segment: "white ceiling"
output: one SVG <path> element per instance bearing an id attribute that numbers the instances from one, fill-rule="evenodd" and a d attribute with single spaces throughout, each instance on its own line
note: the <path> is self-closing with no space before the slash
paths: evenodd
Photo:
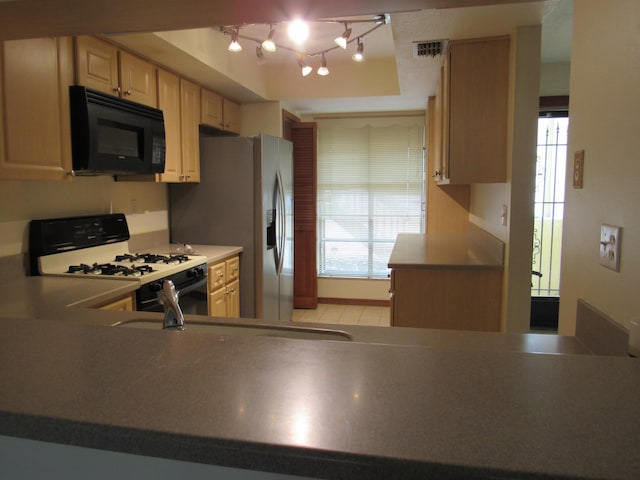
<path id="1" fill-rule="evenodd" d="M 0 1 L 0 38 L 24 38 L 49 35 L 90 34 L 114 32 L 152 32 L 248 23 L 284 21 L 296 14 L 308 18 L 347 18 L 354 15 L 370 16 L 386 12 L 391 13 L 391 22 L 365 37 L 365 54 L 370 58 L 387 56 L 395 59 L 401 95 L 307 100 L 278 99 L 299 113 L 390 110 L 413 110 L 425 108 L 427 97 L 435 92 L 440 58 L 412 58 L 412 42 L 445 38 L 452 39 L 506 33 L 515 26 L 542 23 L 542 61 L 564 62 L 570 59 L 572 0 L 322 0 L 190 0 L 186 2 L 171 0 L 155 0 L 151 6 L 147 0 L 28 0 Z M 256 101 L 255 95 L 227 82 L 229 94 L 238 101 Z M 349 50 L 344 52 L 332 51 L 328 61 L 336 61 L 338 55 L 350 56 L 355 46 L 351 45 Z M 321 44 L 332 43 L 335 30 L 327 33 Z M 242 53 L 255 56 L 255 44 Z M 310 46 L 307 51 L 323 49 L 328 47 Z M 340 31 L 344 26 L 332 25 Z M 146 54 L 154 59 L 154 51 Z M 376 78 L 366 80 L 375 82 Z"/>
<path id="2" fill-rule="evenodd" d="M 489 6 L 440 10 L 428 10 L 391 14 L 391 25 L 382 27 L 374 42 L 365 39 L 366 52 L 376 51 L 389 52 L 395 57 L 401 90 L 401 94 L 397 96 L 308 99 L 284 100 L 293 110 L 304 114 L 425 109 L 428 96 L 434 95 L 439 78 L 441 58 L 414 58 L 412 44 L 417 41 L 422 41 L 496 35 L 505 33 L 505 28 L 536 23 L 542 23 L 541 62 L 569 62 L 571 53 L 572 0 L 550 0 L 543 2 L 534 2 L 523 4 Z"/>

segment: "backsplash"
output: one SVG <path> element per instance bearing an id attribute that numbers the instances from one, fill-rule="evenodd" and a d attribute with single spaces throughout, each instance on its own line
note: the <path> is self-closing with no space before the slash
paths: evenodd
<path id="1" fill-rule="evenodd" d="M 628 353 L 629 339 L 629 332 L 617 322 L 582 299 L 578 299 L 577 305 L 576 328 L 575 337 L 593 353 L 597 355 L 603 355 L 626 356 Z"/>
<path id="2" fill-rule="evenodd" d="M 69 182 L 47 182 L 3 181 L 2 186 L 4 202 L 0 203 L 0 258 L 28 252 L 28 224 L 31 219 L 40 218 L 51 218 L 116 212 L 126 214 L 131 236 L 152 232 L 168 230 L 167 188 L 165 184 L 158 184 L 151 182 L 116 182 L 110 177 L 75 177 Z"/>

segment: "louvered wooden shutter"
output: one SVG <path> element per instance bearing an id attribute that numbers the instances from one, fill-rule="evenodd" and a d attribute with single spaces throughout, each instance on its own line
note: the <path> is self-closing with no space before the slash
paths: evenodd
<path id="1" fill-rule="evenodd" d="M 300 122 L 291 125 L 291 135 L 293 146 L 294 165 L 293 169 L 294 183 L 294 308 L 317 308 L 316 231 L 316 204 L 317 182 L 316 172 L 317 158 L 317 133 L 316 124 L 311 122 Z"/>

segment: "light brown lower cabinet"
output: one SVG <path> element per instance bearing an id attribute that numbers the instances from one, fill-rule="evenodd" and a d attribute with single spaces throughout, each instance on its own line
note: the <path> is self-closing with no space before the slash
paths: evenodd
<path id="1" fill-rule="evenodd" d="M 502 270 L 487 268 L 396 268 L 391 271 L 391 326 L 497 332 L 501 331 Z"/>
<path id="2" fill-rule="evenodd" d="M 239 257 L 236 256 L 223 261 L 213 264 L 208 267 L 208 310 L 209 316 L 235 318 L 240 317 L 240 299 L 239 276 Z"/>
<path id="3" fill-rule="evenodd" d="M 135 306 L 133 295 L 135 294 L 130 294 L 114 301 L 109 302 L 101 305 L 96 308 L 105 310 L 120 311 L 135 311 L 134 304 Z"/>

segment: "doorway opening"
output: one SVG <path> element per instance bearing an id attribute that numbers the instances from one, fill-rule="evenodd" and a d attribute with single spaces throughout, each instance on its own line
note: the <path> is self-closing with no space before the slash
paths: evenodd
<path id="1" fill-rule="evenodd" d="M 536 330 L 558 330 L 558 311 L 560 292 L 560 273 L 563 217 L 564 211 L 567 145 L 569 119 L 567 110 L 541 111 L 538 123 L 538 134 L 535 191 L 534 210 L 534 223 L 532 269 L 531 310 L 530 328 Z"/>

